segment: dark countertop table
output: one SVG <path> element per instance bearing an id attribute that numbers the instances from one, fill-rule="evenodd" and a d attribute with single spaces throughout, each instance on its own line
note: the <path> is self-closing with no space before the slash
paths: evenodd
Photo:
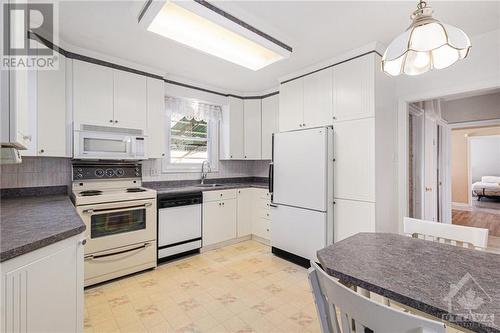
<path id="1" fill-rule="evenodd" d="M 31 197 L 2 198 L 0 204 L 0 262 L 8 260 L 65 239 L 78 234 L 85 230 L 85 225 L 76 211 L 68 196 L 62 195 L 44 195 Z"/>
<path id="2" fill-rule="evenodd" d="M 381 233 L 360 233 L 318 251 L 318 259 L 327 273 L 332 276 L 433 316 L 466 328 L 475 332 L 500 332 L 500 255 L 498 254 L 475 250 L 413 238 L 395 234 Z"/>

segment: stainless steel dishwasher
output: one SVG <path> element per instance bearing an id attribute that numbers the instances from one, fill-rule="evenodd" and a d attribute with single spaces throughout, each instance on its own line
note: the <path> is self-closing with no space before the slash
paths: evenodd
<path id="1" fill-rule="evenodd" d="M 158 235 L 157 239 L 158 243 L 158 262 L 174 259 L 181 256 L 189 254 L 198 253 L 202 245 L 202 192 L 196 192 L 194 193 L 168 194 L 158 195 Z"/>

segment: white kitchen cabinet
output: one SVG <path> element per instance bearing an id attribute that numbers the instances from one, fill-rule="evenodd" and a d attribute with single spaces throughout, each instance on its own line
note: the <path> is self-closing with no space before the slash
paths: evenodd
<path id="1" fill-rule="evenodd" d="M 83 246 L 81 242 L 84 235 L 78 235 L 9 260 L 2 262 L 1 297 L 1 332 L 83 332 L 83 273 Z"/>
<path id="2" fill-rule="evenodd" d="M 306 76 L 303 79 L 304 99 L 303 103 L 304 107 L 303 112 L 304 123 L 303 127 L 315 127 L 324 126 L 332 124 L 332 73 L 332 69 L 328 68 Z"/>
<path id="3" fill-rule="evenodd" d="M 268 97 L 262 99 L 262 136 L 261 140 L 262 148 L 262 160 L 268 160 L 272 159 L 272 134 L 278 132 L 278 121 L 279 99 L 279 95 L 277 94 L 272 96 Z"/>
<path id="4" fill-rule="evenodd" d="M 302 128 L 304 123 L 303 112 L 304 107 L 303 82 L 303 77 L 298 79 L 284 83 L 280 85 L 279 104 L 279 115 L 278 120 L 280 132 Z"/>
<path id="5" fill-rule="evenodd" d="M 261 129 L 262 125 L 261 110 L 261 99 L 244 99 L 244 132 L 243 130 L 244 137 L 244 159 L 257 160 L 261 159 Z"/>
<path id="6" fill-rule="evenodd" d="M 223 112 L 221 128 L 220 157 L 222 159 L 244 159 L 244 104 L 242 99 L 232 97 L 228 97 L 229 107 L 224 109 Z"/>
<path id="7" fill-rule="evenodd" d="M 376 66 L 380 61 L 377 62 L 374 55 L 368 55 L 348 61 L 333 67 L 333 116 L 335 121 L 340 121 L 358 119 L 375 116 L 375 72 L 381 70 Z"/>
<path id="8" fill-rule="evenodd" d="M 375 221 L 376 212 L 375 211 L 375 203 L 362 201 L 338 199 L 336 197 L 334 208 L 334 241 L 336 242 L 360 232 L 377 232 Z"/>
<path id="9" fill-rule="evenodd" d="M 147 109 L 146 77 L 144 76 L 119 70 L 113 70 L 113 114 L 114 124 L 118 127 L 124 128 L 139 129 L 145 130 L 147 125 L 147 116 L 146 107 Z"/>
<path id="10" fill-rule="evenodd" d="M 252 217 L 252 234 L 258 237 L 263 240 L 267 241 L 271 241 L 271 215 L 270 206 L 271 202 L 269 193 L 267 189 L 253 189 L 255 194 L 253 201 L 253 211 L 254 213 Z"/>
<path id="11" fill-rule="evenodd" d="M 113 69 L 85 62 L 73 60 L 73 107 L 75 128 L 79 128 L 81 124 L 87 124 L 105 126 L 110 126 L 114 124 L 113 105 L 114 101 L 113 92 Z"/>
<path id="12" fill-rule="evenodd" d="M 209 191 L 203 193 L 203 207 L 202 228 L 203 234 L 202 241 L 204 247 L 233 239 L 237 237 L 237 207 L 236 190 L 225 190 L 221 191 Z"/>
<path id="13" fill-rule="evenodd" d="M 147 154 L 147 158 L 164 158 L 167 147 L 166 136 L 166 132 L 165 97 L 165 92 L 163 80 L 147 78 L 147 120 L 148 124 L 147 129 L 148 140 L 149 144 Z"/>
<path id="14" fill-rule="evenodd" d="M 252 234 L 252 227 L 254 208 L 255 194 L 252 188 L 238 189 L 237 200 L 237 212 L 238 210 L 237 219 L 237 238 L 247 236 Z"/>
<path id="15" fill-rule="evenodd" d="M 57 70 L 39 70 L 37 74 L 37 115 L 36 119 L 37 125 L 37 150 L 36 155 L 40 156 L 61 157 L 71 157 L 71 145 L 68 136 L 68 124 L 66 106 L 66 59 L 62 54 L 58 54 L 59 60 L 59 66 Z"/>
<path id="16" fill-rule="evenodd" d="M 339 122 L 334 125 L 334 153 L 335 157 L 334 178 L 334 194 L 337 198 L 368 201 L 375 202 L 375 118 L 367 118 L 358 120 Z"/>

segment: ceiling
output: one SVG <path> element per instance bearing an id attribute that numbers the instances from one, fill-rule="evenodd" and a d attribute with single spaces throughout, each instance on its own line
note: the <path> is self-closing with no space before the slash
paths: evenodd
<path id="1" fill-rule="evenodd" d="M 162 70 L 167 77 L 171 75 L 185 78 L 215 87 L 242 92 L 258 92 L 278 86 L 278 78 L 334 56 L 377 40 L 387 45 L 396 35 L 404 31 L 409 24 L 409 15 L 415 9 L 416 1 L 350 1 L 346 2 L 330 1 L 212 1 L 212 3 L 293 47 L 293 52 L 290 58 L 281 61 L 255 72 L 187 47 L 147 31 L 137 24 L 137 14 L 142 5 L 143 1 L 65 1 L 60 3 L 59 12 L 60 21 L 59 28 L 61 40 L 71 44 L 139 64 Z M 457 26 L 471 36 L 500 28 L 500 1 L 434 1 L 430 4 L 434 9 L 435 17 L 446 23 Z"/>

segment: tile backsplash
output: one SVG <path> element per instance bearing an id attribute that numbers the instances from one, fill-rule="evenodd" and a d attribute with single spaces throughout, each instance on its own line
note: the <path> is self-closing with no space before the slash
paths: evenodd
<path id="1" fill-rule="evenodd" d="M 7 164 L 1 165 L 1 177 L 0 188 L 34 187 L 64 185 L 69 185 L 71 181 L 71 160 L 68 158 L 31 157 L 30 157 L 23 157 L 21 164 Z"/>

